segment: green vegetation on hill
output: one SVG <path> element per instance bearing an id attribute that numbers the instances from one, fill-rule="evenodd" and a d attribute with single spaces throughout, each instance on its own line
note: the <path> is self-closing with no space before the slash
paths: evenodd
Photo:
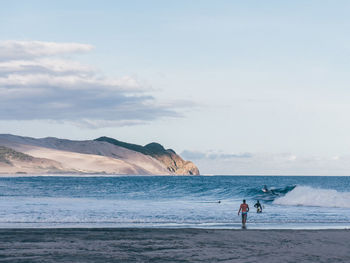
<path id="1" fill-rule="evenodd" d="M 97 141 L 104 141 L 112 144 L 115 145 L 122 147 L 138 152 L 148 155 L 149 155 L 152 153 L 149 151 L 144 147 L 140 145 L 123 142 L 112 138 L 106 137 L 101 137 L 94 140 Z"/>
<path id="2" fill-rule="evenodd" d="M 32 161 L 33 159 L 33 157 L 20 152 L 18 152 L 10 148 L 2 146 L 0 146 L 0 162 L 8 164 L 11 164 L 11 159 L 14 159 L 22 161 Z"/>
<path id="3" fill-rule="evenodd" d="M 165 165 L 169 171 L 176 174 L 180 174 L 199 175 L 199 171 L 197 167 L 191 162 L 185 161 L 171 149 L 166 149 L 160 144 L 154 142 L 143 146 L 135 144 L 126 143 L 126 142 L 119 141 L 115 139 L 107 137 L 101 137 L 94 140 L 97 141 L 103 141 L 138 152 L 143 154 L 148 155 L 156 159 Z"/>
<path id="4" fill-rule="evenodd" d="M 112 138 L 106 137 L 101 137 L 97 139 L 94 140 L 97 141 L 103 141 L 122 147 L 138 152 L 143 153 L 143 154 L 153 156 L 158 155 L 169 154 L 168 150 L 172 153 L 177 154 L 172 150 L 170 149 L 166 150 L 161 144 L 155 143 L 151 143 L 144 146 L 123 142 Z"/>

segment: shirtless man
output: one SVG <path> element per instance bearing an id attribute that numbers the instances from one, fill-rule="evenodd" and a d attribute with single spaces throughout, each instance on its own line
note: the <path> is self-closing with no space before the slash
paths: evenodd
<path id="1" fill-rule="evenodd" d="M 243 202 L 240 206 L 238 213 L 238 216 L 242 210 L 242 227 L 245 227 L 246 222 L 247 218 L 247 214 L 249 211 L 249 207 L 247 203 L 246 205 L 246 200 L 243 200 Z"/>

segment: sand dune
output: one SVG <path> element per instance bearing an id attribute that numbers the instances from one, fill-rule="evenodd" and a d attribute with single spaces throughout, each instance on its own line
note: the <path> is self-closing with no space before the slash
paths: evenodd
<path id="1" fill-rule="evenodd" d="M 36 139 L 27 137 L 23 137 L 11 135 L 0 135 L 0 145 L 2 145 L 37 158 L 44 158 L 58 162 L 61 166 L 61 172 L 66 172 L 97 173 L 120 174 L 150 174 L 163 175 L 170 174 L 168 170 L 158 161 L 149 156 L 144 155 L 133 151 L 104 142 L 92 141 L 75 141 L 52 138 Z M 8 173 L 13 173 L 13 167 L 8 169 Z"/>
<path id="2" fill-rule="evenodd" d="M 64 169 L 59 162 L 44 158 L 38 158 L 18 152 L 12 149 L 0 146 L 0 174 L 5 173 L 54 173 L 60 171 Z"/>

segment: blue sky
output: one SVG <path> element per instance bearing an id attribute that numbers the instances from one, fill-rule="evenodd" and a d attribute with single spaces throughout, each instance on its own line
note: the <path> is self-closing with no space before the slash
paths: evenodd
<path id="1" fill-rule="evenodd" d="M 312 174 L 349 175 L 350 166 L 349 77 L 350 34 L 349 1 L 201 1 L 2 1 L 0 16 L 0 90 L 2 94 L 0 110 L 1 132 L 38 137 L 54 136 L 75 139 L 88 139 L 106 135 L 122 140 L 142 144 L 157 141 L 194 160 L 203 173 L 246 174 Z"/>

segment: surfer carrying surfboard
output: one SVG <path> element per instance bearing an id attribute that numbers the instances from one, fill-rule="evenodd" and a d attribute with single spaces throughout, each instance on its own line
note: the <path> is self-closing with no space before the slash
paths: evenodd
<path id="1" fill-rule="evenodd" d="M 258 199 L 257 202 L 254 206 L 257 210 L 257 213 L 262 213 L 262 207 Z"/>

